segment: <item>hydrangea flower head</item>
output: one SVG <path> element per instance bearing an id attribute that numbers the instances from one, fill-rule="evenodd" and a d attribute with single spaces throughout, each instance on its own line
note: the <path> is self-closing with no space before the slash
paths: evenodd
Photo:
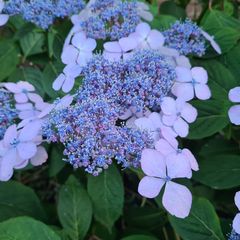
<path id="1" fill-rule="evenodd" d="M 201 29 L 194 23 L 190 20 L 188 19 L 183 22 L 178 21 L 173 24 L 170 29 L 167 30 L 163 32 L 163 34 L 165 38 L 165 42 L 166 46 L 173 48 L 179 51 L 181 54 L 186 55 L 194 55 L 201 56 L 205 54 L 206 46 L 205 48 L 206 43 L 206 39 L 205 38 L 202 34 Z"/>
<path id="2" fill-rule="evenodd" d="M 92 8 L 92 13 L 89 18 L 81 23 L 82 29 L 86 32 L 88 37 L 95 39 L 104 39 L 109 38 L 112 40 L 117 40 L 123 37 L 127 37 L 130 33 L 134 32 L 137 25 L 140 21 L 140 18 L 138 14 L 136 1 L 125 1 L 119 0 L 117 1 L 97 1 L 89 7 Z"/>

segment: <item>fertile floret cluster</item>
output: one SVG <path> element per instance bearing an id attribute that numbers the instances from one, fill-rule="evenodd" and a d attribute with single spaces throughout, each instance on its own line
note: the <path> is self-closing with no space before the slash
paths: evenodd
<path id="1" fill-rule="evenodd" d="M 32 0 L 28 1 L 24 0 L 9 0 L 5 5 L 3 12 L 10 15 L 21 15 L 25 20 L 33 23 L 46 30 L 54 21 L 58 17 L 64 18 L 62 17 L 70 16 L 77 13 L 84 8 L 85 4 L 82 0 L 72 0 L 74 1 L 66 0 L 44 0 L 46 1 Z"/>
<path id="2" fill-rule="evenodd" d="M 142 150 L 151 143 L 147 134 L 135 129 L 130 129 L 123 126 L 117 126 L 117 122 L 118 116 L 117 109 L 105 100 L 96 98 L 96 99 L 80 102 L 68 107 L 53 111 L 49 119 L 43 128 L 44 134 L 48 141 L 59 141 L 64 144 L 65 148 L 64 153 L 67 159 L 75 168 L 84 167 L 87 172 L 97 176 L 103 169 L 107 169 L 114 159 L 125 168 L 131 166 L 138 167 Z"/>
<path id="3" fill-rule="evenodd" d="M 1 141 L 3 137 L 7 128 L 12 124 L 13 124 L 14 119 L 17 117 L 17 111 L 13 105 L 14 100 L 13 99 L 13 94 L 7 92 L 0 88 L 0 139 Z"/>
<path id="4" fill-rule="evenodd" d="M 173 24 L 170 29 L 167 30 L 163 32 L 163 34 L 165 38 L 165 44 L 169 47 L 173 48 L 179 51 L 181 54 L 186 55 L 194 55 L 201 56 L 205 54 L 206 46 L 206 41 L 205 37 L 204 37 L 201 29 L 194 23 L 190 20 L 185 20 L 184 22 L 178 21 Z"/>
<path id="5" fill-rule="evenodd" d="M 97 0 L 95 3 L 90 6 L 91 13 L 89 18 L 82 22 L 81 21 L 81 25 L 82 29 L 86 32 L 88 37 L 96 39 L 104 39 L 109 38 L 112 40 L 120 39 L 122 37 L 127 37 L 130 33 L 134 32 L 137 25 L 140 21 L 140 17 L 138 14 L 136 1 L 130 1 L 132 2 L 124 1 L 116 1 L 112 0 L 104 1 Z"/>

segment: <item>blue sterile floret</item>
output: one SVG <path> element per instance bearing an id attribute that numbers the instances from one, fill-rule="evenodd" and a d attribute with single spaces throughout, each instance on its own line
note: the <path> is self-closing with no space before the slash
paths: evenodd
<path id="1" fill-rule="evenodd" d="M 13 124 L 15 118 L 16 119 L 17 117 L 17 110 L 14 108 L 13 103 L 13 95 L 9 93 L 5 92 L 0 89 L 0 139 L 1 141 L 3 137 L 7 128 L 11 125 Z"/>
<path id="2" fill-rule="evenodd" d="M 206 48 L 206 40 L 202 34 L 201 30 L 202 29 L 197 26 L 197 24 L 188 19 L 183 22 L 179 21 L 176 21 L 171 27 L 171 28 L 163 32 L 163 34 L 165 38 L 165 42 L 166 46 L 173 48 L 179 51 L 181 54 L 186 55 L 194 55 L 201 56 L 205 54 Z"/>
<path id="3" fill-rule="evenodd" d="M 33 23 L 44 29 L 46 29 L 53 24 L 54 20 L 58 17 L 64 18 L 62 17 L 70 16 L 77 13 L 84 8 L 85 4 L 82 0 L 56 0 L 58 1 L 52 0 L 44 0 L 46 1 L 32 0 L 27 1 L 25 0 L 9 0 L 5 5 L 3 12 L 12 15 L 21 15 L 25 20 Z"/>

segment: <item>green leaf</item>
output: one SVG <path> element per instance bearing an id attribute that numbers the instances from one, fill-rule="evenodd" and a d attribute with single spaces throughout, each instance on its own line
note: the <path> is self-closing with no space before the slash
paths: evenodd
<path id="1" fill-rule="evenodd" d="M 154 19 L 151 23 L 151 27 L 155 29 L 157 29 L 161 31 L 168 29 L 177 19 L 176 17 L 169 15 L 164 15 L 162 14 L 158 16 L 154 18 Z"/>
<path id="2" fill-rule="evenodd" d="M 234 142 L 229 141 L 221 138 L 213 138 L 215 139 L 211 139 L 204 144 L 200 150 L 199 155 L 202 157 L 209 157 L 224 154 L 237 154 L 239 153 L 239 149 L 238 145 Z"/>
<path id="3" fill-rule="evenodd" d="M 16 68 L 16 67 L 19 62 L 19 55 L 18 57 L 19 52 L 18 49 L 14 43 L 10 41 L 7 41 L 3 40 L 5 41 L 0 41 L 0 81 L 4 80 L 6 78 L 12 74 Z"/>
<path id="4" fill-rule="evenodd" d="M 225 239 L 222 233 L 219 220 L 214 208 L 208 200 L 201 198 L 193 200 L 192 208 L 189 216 L 185 219 L 181 219 L 171 216 L 169 216 L 170 223 L 178 234 L 185 240 L 223 240 Z"/>
<path id="5" fill-rule="evenodd" d="M 122 178 L 117 169 L 113 164 L 111 167 L 102 173 L 97 177 L 89 176 L 88 181 L 88 191 L 93 203 L 94 210 L 94 214 L 97 221 L 98 221 L 110 229 L 113 225 L 115 221 L 119 218 L 122 213 L 124 198 L 124 191 Z"/>
<path id="6" fill-rule="evenodd" d="M 239 179 L 240 171 L 240 156 L 238 155 L 232 155 L 228 154 L 224 155 L 217 155 L 217 154 L 214 156 L 205 157 L 201 159 L 200 158 L 199 165 L 201 170 L 198 172 L 194 174 L 194 179 L 202 183 L 215 189 L 226 189 L 235 187 L 240 186 L 240 177 Z"/>
<path id="7" fill-rule="evenodd" d="M 121 239 L 122 240 L 156 240 L 158 239 L 152 236 L 144 235 L 130 235 L 132 236 L 128 236 Z"/>
<path id="8" fill-rule="evenodd" d="M 53 149 L 52 147 L 49 159 L 49 176 L 51 177 L 55 176 L 63 169 L 67 162 L 63 161 L 63 149 L 60 149 L 60 147 L 56 145 L 57 146 L 53 146 Z"/>
<path id="9" fill-rule="evenodd" d="M 166 1 L 162 3 L 160 7 L 160 15 L 164 14 L 166 15 L 170 15 L 175 17 L 179 19 L 180 17 L 180 19 L 184 19 L 186 16 L 185 10 L 179 6 L 173 1 Z"/>
<path id="10" fill-rule="evenodd" d="M 24 54 L 24 58 L 26 58 L 28 56 L 44 52 L 44 49 L 45 37 L 44 33 L 38 32 L 30 32 L 22 38 L 20 40 L 20 44 Z"/>
<path id="11" fill-rule="evenodd" d="M 91 221 L 92 217 L 92 207 L 90 199 L 86 191 L 83 187 L 74 176 L 70 176 L 66 183 L 61 189 L 59 193 L 59 197 L 58 204 L 57 208 L 60 221 L 65 231 L 69 236 L 73 240 L 79 240 L 84 238 L 90 226 Z"/>
<path id="12" fill-rule="evenodd" d="M 43 223 L 28 217 L 17 217 L 19 218 L 14 218 L 1 223 L 0 224 L 0 239 L 5 240 L 44 240 L 60 240 L 60 238 L 53 230 Z"/>
<path id="13" fill-rule="evenodd" d="M 32 189 L 14 181 L 10 181 L 5 183 L 1 182 L 0 185 L 0 221 L 6 220 L 6 219 L 18 216 L 28 216 L 41 220 L 45 221 L 46 220 L 46 216 L 44 211 L 38 198 Z"/>
<path id="14" fill-rule="evenodd" d="M 240 21 L 228 15 L 221 11 L 215 10 L 208 10 L 205 14 L 201 21 L 201 25 L 204 29 L 205 30 L 212 34 L 213 34 L 219 31 L 223 28 L 227 27 L 240 31 Z"/>
<path id="15" fill-rule="evenodd" d="M 200 139 L 206 137 L 208 137 L 220 131 L 229 124 L 229 120 L 228 117 L 227 112 L 230 106 L 230 103 L 218 100 L 198 101 L 198 100 L 193 102 L 193 105 L 197 108 L 198 112 L 198 116 L 197 121 L 190 125 L 190 129 L 188 137 L 188 139 Z"/>

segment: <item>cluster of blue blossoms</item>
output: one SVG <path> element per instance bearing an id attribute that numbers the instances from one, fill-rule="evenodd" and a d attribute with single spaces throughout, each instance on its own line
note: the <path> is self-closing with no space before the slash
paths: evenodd
<path id="1" fill-rule="evenodd" d="M 193 55 L 202 56 L 205 54 L 206 48 L 206 40 L 202 33 L 201 29 L 197 26 L 197 24 L 188 19 L 183 22 L 179 21 L 177 21 L 167 30 L 163 32 L 164 38 L 165 36 L 165 43 L 167 47 L 173 48 L 179 51 L 180 54 L 185 55 Z"/>
<path id="2" fill-rule="evenodd" d="M 63 143 L 65 147 L 64 155 L 67 156 L 67 161 L 71 163 L 75 168 L 84 167 L 87 172 L 92 174 L 97 175 L 111 164 L 114 159 L 125 168 L 131 166 L 138 167 L 143 148 L 151 147 L 153 143 L 147 132 L 132 128 L 127 128 L 126 121 L 122 121 L 118 118 L 132 106 L 140 113 L 147 109 L 152 109 L 158 108 L 161 102 L 161 98 L 165 96 L 169 93 L 175 77 L 175 73 L 174 69 L 163 56 L 154 50 L 142 50 L 135 53 L 130 60 L 116 62 L 112 62 L 99 55 L 93 58 L 83 70 L 82 74 L 83 80 L 83 85 L 75 96 L 75 103 L 71 106 L 61 109 L 52 111 L 50 118 L 46 122 L 43 129 L 44 135 L 48 141 L 59 141 Z"/>
<path id="3" fill-rule="evenodd" d="M 92 10 L 92 15 L 86 20 L 81 23 L 81 26 L 86 33 L 87 33 L 88 37 L 96 39 L 106 39 L 108 38 L 112 40 L 117 40 L 123 37 L 127 36 L 131 33 L 135 31 L 136 26 L 139 24 L 140 20 L 137 10 L 137 1 L 124 1 L 108 0 L 106 1 L 98 0 L 90 6 L 91 12 Z"/>
<path id="4" fill-rule="evenodd" d="M 16 119 L 17 115 L 17 111 L 14 107 L 12 103 L 13 103 L 13 95 L 7 92 L 1 91 L 1 88 L 0 90 L 0 139 L 1 141 L 3 137 L 7 128 L 12 124 L 13 124 L 14 119 Z"/>
<path id="5" fill-rule="evenodd" d="M 21 15 L 25 20 L 33 23 L 44 29 L 46 29 L 53 24 L 54 20 L 58 17 L 63 18 L 67 16 L 70 16 L 77 13 L 84 8 L 85 4 L 82 0 L 46 0 L 42 1 L 36 0 L 10 0 L 6 2 L 3 12 L 10 15 Z"/>

